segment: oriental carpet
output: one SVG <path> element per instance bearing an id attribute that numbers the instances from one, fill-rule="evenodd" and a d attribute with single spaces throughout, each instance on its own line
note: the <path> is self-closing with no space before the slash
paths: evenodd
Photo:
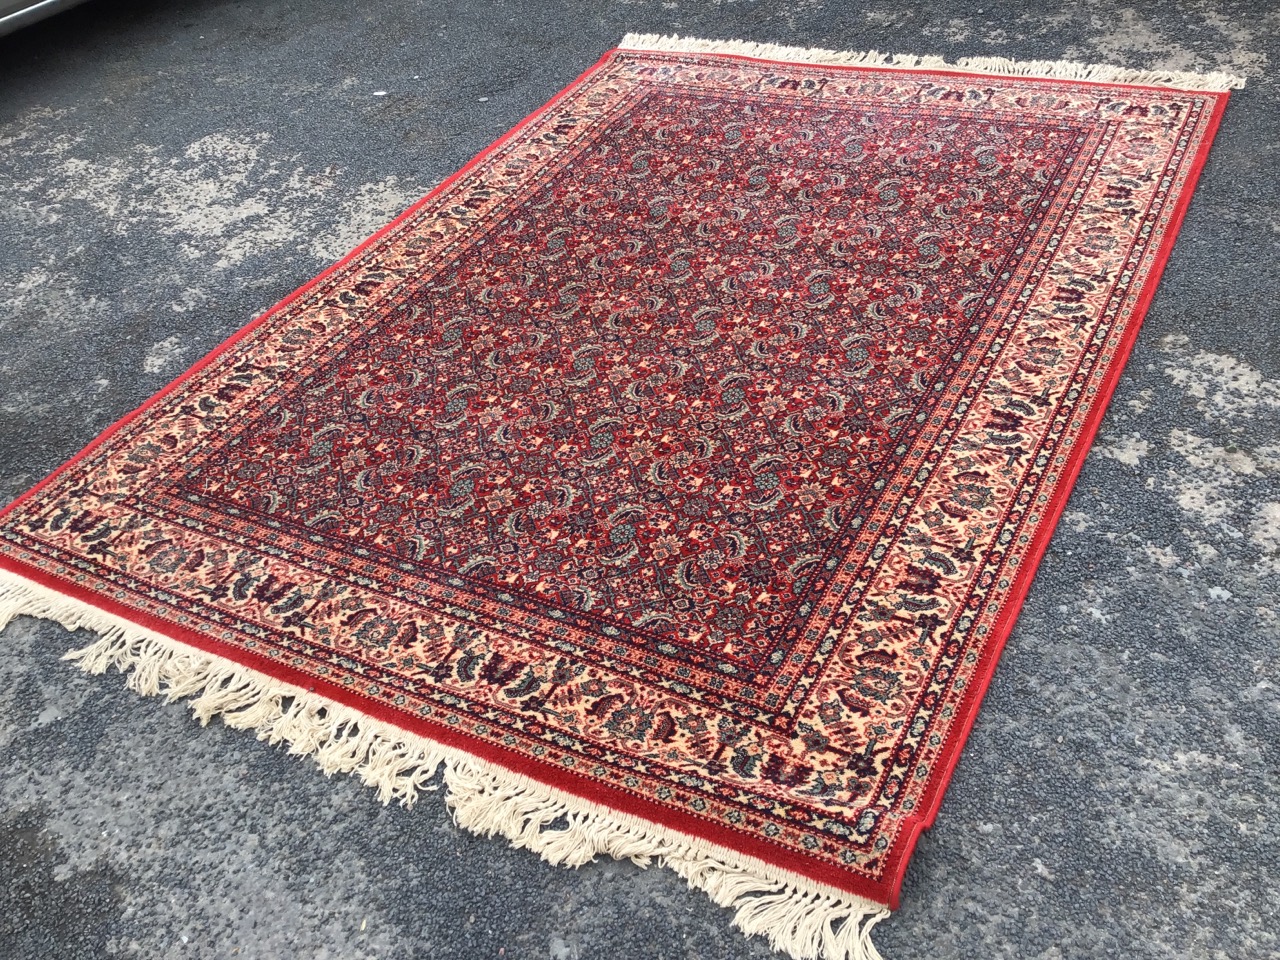
<path id="1" fill-rule="evenodd" d="M 663 863 L 735 911 L 737 924 L 797 956 L 872 957 L 869 928 L 895 905 L 912 846 L 933 817 L 1006 637 L 1131 346 L 1235 79 L 1051 63 L 961 62 L 630 36 L 571 86 L 358 250 L 258 320 L 13 505 L 0 518 L 0 623 L 22 612 L 95 628 L 103 638 L 73 655 L 88 670 L 123 669 L 138 691 L 191 698 L 202 721 L 216 715 L 409 802 L 442 765 L 458 822 L 574 865 L 601 853 Z"/>

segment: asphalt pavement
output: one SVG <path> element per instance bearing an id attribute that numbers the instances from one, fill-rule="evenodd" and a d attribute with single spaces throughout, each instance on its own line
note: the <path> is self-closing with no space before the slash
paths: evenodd
<path id="1" fill-rule="evenodd" d="M 1280 955 L 1280 273 L 1279 4 L 1207 0 L 1133 4 L 1101 0 L 882 2 L 714 2 L 203 0 L 175 3 L 97 0 L 0 41 L 0 504 L 20 494 L 265 308 L 324 268 L 567 84 L 630 30 L 857 50 L 1076 59 L 1131 66 L 1239 72 L 1250 84 L 1234 96 L 1135 351 L 1006 651 L 934 829 L 920 841 L 897 914 L 876 931 L 885 958 L 1265 958 Z M 128 693 L 118 676 L 87 678 L 57 658 L 89 637 L 24 617 L 0 635 L 0 956 L 12 960 L 100 958 L 550 958 L 735 958 L 773 955 L 731 928 L 729 915 L 671 873 L 602 861 L 573 872 L 455 828 L 437 795 L 410 810 L 381 806 L 373 792 L 215 723 L 202 729 L 182 707 Z"/>

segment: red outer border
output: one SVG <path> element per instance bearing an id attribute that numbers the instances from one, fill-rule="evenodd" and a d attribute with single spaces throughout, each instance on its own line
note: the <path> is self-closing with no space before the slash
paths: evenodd
<path id="1" fill-rule="evenodd" d="M 1200 95 L 1217 99 L 1202 142 L 1127 327 L 1034 538 L 1019 569 L 975 675 L 958 710 L 955 726 L 939 758 L 940 771 L 934 774 L 924 796 L 923 812 L 909 819 L 888 857 L 884 881 L 874 882 L 693 815 L 677 811 L 571 771 L 553 768 L 424 718 L 413 717 L 252 651 L 229 649 L 202 634 L 121 603 L 0 554 L 0 566 L 44 586 L 206 652 L 237 662 L 280 681 L 313 691 L 381 721 L 456 748 L 553 787 L 719 845 L 896 909 L 909 860 L 921 833 L 933 823 L 1003 649 L 1114 392 L 1179 231 L 1230 95 L 1226 92 L 1206 92 Z M 73 458 L 0 511 L 0 520 L 100 447 L 108 438 L 156 405 L 286 307 L 354 260 L 461 178 L 580 85 L 617 52 L 682 54 L 678 51 L 651 51 L 620 48 L 609 51 L 574 81 L 341 260 L 293 292 L 221 344 L 141 406 L 116 421 Z M 1024 83 L 1064 83 L 1133 88 L 1139 85 L 991 75 L 993 81 Z M 690 52 L 691 56 L 715 56 L 794 67 L 806 64 L 729 54 Z M 970 76 L 990 76 L 979 72 L 902 69 L 904 73 Z M 880 67 L 818 64 L 823 69 L 875 72 Z"/>

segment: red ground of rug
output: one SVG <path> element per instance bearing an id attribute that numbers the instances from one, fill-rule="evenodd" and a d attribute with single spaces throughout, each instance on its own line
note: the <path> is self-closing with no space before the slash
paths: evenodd
<path id="1" fill-rule="evenodd" d="M 297 292 L 11 507 L 0 522 L 0 564 L 71 596 L 572 792 L 852 892 L 894 905 L 914 839 L 932 819 L 997 658 L 1129 350 L 1227 97 L 1223 94 L 956 74 L 783 64 L 728 56 L 613 51 L 565 92 L 332 270 Z"/>

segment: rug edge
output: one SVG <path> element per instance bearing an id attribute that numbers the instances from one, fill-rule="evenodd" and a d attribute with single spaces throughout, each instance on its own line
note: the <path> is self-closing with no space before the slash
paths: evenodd
<path id="1" fill-rule="evenodd" d="M 250 730 L 273 746 L 284 744 L 292 756 L 310 757 L 325 774 L 349 773 L 378 791 L 379 800 L 411 807 L 421 792 L 439 789 L 432 782 L 442 770 L 446 802 L 456 824 L 484 837 L 503 836 L 513 847 L 533 851 L 551 864 L 579 867 L 604 854 L 645 867 L 654 862 L 676 873 L 719 905 L 734 912 L 733 924 L 748 935 L 765 937 L 772 947 L 800 960 L 883 960 L 870 939 L 873 927 L 892 912 L 886 905 L 822 883 L 708 841 L 577 796 L 457 748 L 369 716 L 329 698 L 187 644 L 0 567 L 0 632 L 18 615 L 52 620 L 70 631 L 85 628 L 99 635 L 97 640 L 62 656 L 87 674 L 101 675 L 113 667 L 125 675 L 126 686 L 142 696 L 161 696 L 170 703 L 185 699 L 202 726 L 217 716 L 234 729 Z"/>
<path id="2" fill-rule="evenodd" d="M 790 46 L 739 40 L 716 40 L 670 35 L 627 33 L 619 44 L 619 49 L 645 51 L 729 54 L 757 59 L 824 65 L 937 71 L 998 76 L 1064 80 L 1140 86 L 1154 86 L 1185 90 L 1222 93 L 1246 87 L 1245 77 L 1220 71 L 1202 73 L 1153 69 L 1142 69 L 1066 60 L 1017 60 L 1001 57 L 964 57 L 951 64 L 940 56 L 884 53 L 874 50 L 857 52 Z"/>

